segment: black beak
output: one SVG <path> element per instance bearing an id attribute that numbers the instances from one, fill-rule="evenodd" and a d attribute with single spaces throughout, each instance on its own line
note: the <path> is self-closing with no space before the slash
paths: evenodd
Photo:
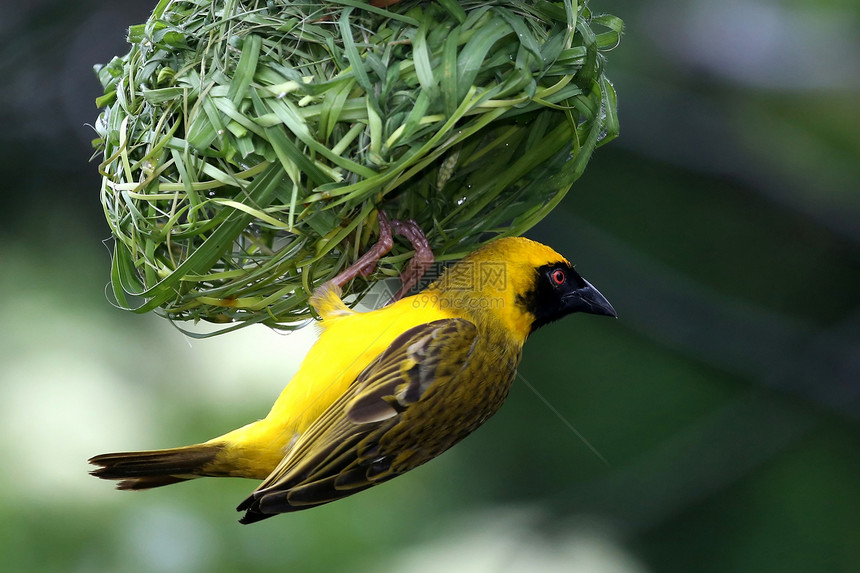
<path id="1" fill-rule="evenodd" d="M 565 308 L 569 312 L 582 312 L 591 314 L 608 316 L 617 318 L 617 314 L 615 310 L 606 298 L 592 285 L 584 279 L 580 279 L 586 284 L 562 296 Z"/>

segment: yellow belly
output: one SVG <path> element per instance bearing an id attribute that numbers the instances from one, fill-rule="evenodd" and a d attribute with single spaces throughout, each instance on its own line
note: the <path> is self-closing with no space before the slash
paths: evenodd
<path id="1" fill-rule="evenodd" d="M 222 459 L 224 464 L 231 466 L 236 475 L 260 478 L 267 476 L 280 461 L 297 435 L 301 433 L 342 394 L 367 365 L 388 347 L 398 335 L 417 325 L 452 316 L 423 299 L 408 297 L 384 308 L 364 313 L 346 312 L 324 319 L 322 334 L 303 360 L 298 371 L 281 393 L 266 418 L 233 431 L 210 442 L 226 442 L 228 450 Z"/>

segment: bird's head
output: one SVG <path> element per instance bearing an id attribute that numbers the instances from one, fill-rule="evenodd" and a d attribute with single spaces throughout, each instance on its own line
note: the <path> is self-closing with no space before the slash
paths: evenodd
<path id="1" fill-rule="evenodd" d="M 483 314 L 488 311 L 505 322 L 511 331 L 517 333 L 523 340 L 537 328 L 572 313 L 579 312 L 616 317 L 616 312 L 604 296 L 575 270 L 568 260 L 546 245 L 524 238 L 517 237 L 498 239 L 475 251 L 447 271 L 443 278 L 444 289 L 456 292 L 458 286 L 472 297 L 474 308 Z"/>

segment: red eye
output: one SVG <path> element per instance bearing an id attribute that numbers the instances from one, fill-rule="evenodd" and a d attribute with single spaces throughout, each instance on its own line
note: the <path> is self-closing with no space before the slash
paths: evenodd
<path id="1" fill-rule="evenodd" d="M 560 269 L 557 269 L 552 272 L 551 276 L 552 280 L 556 285 L 560 285 L 564 284 L 566 280 L 566 276 L 564 271 Z"/>

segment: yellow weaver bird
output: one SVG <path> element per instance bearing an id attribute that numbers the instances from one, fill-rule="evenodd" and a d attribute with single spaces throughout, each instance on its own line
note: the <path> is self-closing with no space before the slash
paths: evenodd
<path id="1" fill-rule="evenodd" d="M 247 524 L 279 514 L 312 507 L 351 495 L 404 473 L 436 457 L 475 430 L 499 409 L 506 397 L 520 361 L 523 344 L 535 329 L 573 312 L 617 316 L 610 303 L 555 250 L 525 238 L 500 238 L 477 250 L 448 269 L 424 291 L 395 301 L 382 308 L 362 313 L 349 309 L 340 298 L 341 287 L 355 276 L 368 273 L 391 246 L 391 225 L 380 211 L 380 241 L 354 265 L 316 290 L 310 302 L 321 317 L 322 333 L 265 418 L 200 444 L 166 450 L 105 454 L 90 459 L 95 477 L 120 480 L 117 488 L 135 490 L 156 487 L 205 476 L 233 476 L 265 480 L 237 509 L 246 513 L 240 521 Z M 401 289 L 404 293 L 433 259 L 426 241 L 414 223 L 393 221 L 394 230 L 412 240 L 416 252 Z"/>

